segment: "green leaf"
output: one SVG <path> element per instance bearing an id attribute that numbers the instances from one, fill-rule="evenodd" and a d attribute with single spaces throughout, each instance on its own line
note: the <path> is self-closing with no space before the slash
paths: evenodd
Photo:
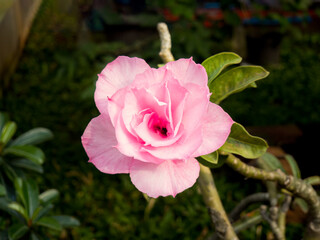
<path id="1" fill-rule="evenodd" d="M 260 164 L 261 164 L 263 169 L 268 170 L 270 171 L 279 169 L 285 172 L 285 171 L 281 163 L 278 158 L 277 158 L 273 155 L 267 152 L 266 151 L 258 160 Z"/>
<path id="2" fill-rule="evenodd" d="M 1 133 L 0 140 L 0 141 L 4 147 L 8 142 L 9 142 L 15 133 L 17 128 L 17 126 L 15 122 L 9 121 L 4 126 Z"/>
<path id="3" fill-rule="evenodd" d="M 241 62 L 242 58 L 236 54 L 231 52 L 223 52 L 212 56 L 208 58 L 202 62 L 202 65 L 206 70 L 208 77 L 208 85 L 220 74 L 222 70 L 226 68 L 228 66 L 233 64 L 237 64 Z"/>
<path id="4" fill-rule="evenodd" d="M 26 221 L 29 219 L 27 213 L 26 209 L 20 204 L 16 202 L 12 202 L 8 204 L 8 208 L 12 209 L 13 210 L 14 210 L 19 213 L 24 217 Z"/>
<path id="5" fill-rule="evenodd" d="M 312 185 L 320 185 L 320 176 L 310 176 L 312 177 L 305 178 L 304 181 L 309 184 Z"/>
<path id="6" fill-rule="evenodd" d="M 12 240 L 17 240 L 23 237 L 29 230 L 29 229 L 26 225 L 19 223 L 17 224 L 16 224 L 10 227 L 8 232 L 9 234 L 9 239 Z"/>
<path id="7" fill-rule="evenodd" d="M 243 126 L 238 123 L 234 123 L 231 128 L 231 132 L 228 138 L 225 143 L 225 144 L 219 149 L 226 152 L 233 153 L 240 155 L 246 158 L 252 159 L 257 158 L 264 154 L 266 151 L 268 147 L 268 145 L 265 140 L 261 138 L 253 136 L 248 133 Z"/>
<path id="8" fill-rule="evenodd" d="M 30 219 L 32 217 L 35 210 L 38 207 L 39 203 L 39 191 L 36 182 L 31 179 L 26 180 L 22 181 L 22 179 L 18 178 L 15 182 L 15 186 L 19 196 L 24 205 L 27 210 L 27 212 Z"/>
<path id="9" fill-rule="evenodd" d="M 297 163 L 294 158 L 290 155 L 286 154 L 285 157 L 285 158 L 289 165 L 291 169 L 292 173 L 294 177 L 301 178 L 301 175 L 300 170 Z"/>
<path id="10" fill-rule="evenodd" d="M 44 216 L 49 213 L 52 208 L 53 208 L 53 204 L 49 204 L 45 206 L 38 206 L 38 207 L 34 212 L 32 218 L 34 223 L 35 222 L 36 222 Z"/>
<path id="11" fill-rule="evenodd" d="M 49 140 L 53 138 L 53 134 L 49 129 L 43 128 L 35 128 L 33 129 L 28 131 L 21 135 L 13 141 L 11 142 L 10 146 L 33 145 L 38 144 Z"/>
<path id="12" fill-rule="evenodd" d="M 6 194 L 6 190 L 5 188 L 1 183 L 0 185 L 0 197 L 3 196 L 7 195 Z"/>
<path id="13" fill-rule="evenodd" d="M 46 227 L 57 231 L 61 231 L 62 230 L 62 226 L 60 224 L 55 218 L 51 217 L 42 217 L 40 220 L 35 223 L 37 225 Z"/>
<path id="14" fill-rule="evenodd" d="M 213 164 L 217 164 L 218 162 L 219 155 L 217 151 L 214 152 L 206 155 L 202 155 L 201 158 L 202 158 L 206 161 Z"/>
<path id="15" fill-rule="evenodd" d="M 8 120 L 8 114 L 1 112 L 0 113 L 0 131 L 1 133 L 4 126 Z"/>
<path id="16" fill-rule="evenodd" d="M 26 158 L 32 161 L 37 164 L 43 164 L 45 157 L 44 153 L 43 152 L 40 148 L 33 146 L 29 145 L 25 145 L 23 146 L 12 146 L 5 149 L 3 153 L 4 153 L 4 155 L 10 154 L 13 155 L 20 157 Z"/>
<path id="17" fill-rule="evenodd" d="M 61 215 L 59 216 L 53 216 L 53 218 L 57 220 L 63 228 L 64 227 L 75 227 L 80 226 L 80 224 L 79 220 L 71 216 Z"/>
<path id="18" fill-rule="evenodd" d="M 209 86 L 209 88 L 212 93 L 210 100 L 211 101 L 218 104 L 230 95 L 234 93 L 239 92 L 243 90 L 249 86 L 256 86 L 252 84 L 256 81 L 262 79 L 268 76 L 270 74 L 265 69 L 259 66 L 239 66 L 228 71 L 217 77 Z"/>
<path id="19" fill-rule="evenodd" d="M 59 192 L 55 189 L 50 189 L 48 190 L 47 190 L 39 195 L 39 198 L 41 202 L 45 204 L 49 203 L 58 198 L 59 194 Z"/>
<path id="20" fill-rule="evenodd" d="M 11 160 L 10 163 L 12 166 L 29 170 L 39 173 L 43 173 L 43 169 L 42 166 L 33 162 L 28 159 L 13 159 L 15 160 Z"/>

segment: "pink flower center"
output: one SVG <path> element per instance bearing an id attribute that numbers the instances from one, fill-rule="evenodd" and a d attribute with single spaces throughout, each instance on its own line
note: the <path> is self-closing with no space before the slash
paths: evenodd
<path id="1" fill-rule="evenodd" d="M 158 113 L 153 113 L 150 118 L 148 124 L 149 129 L 153 131 L 159 135 L 164 138 L 168 137 L 170 134 L 170 132 L 168 130 L 169 122 L 166 120 L 161 119 L 157 114 Z"/>

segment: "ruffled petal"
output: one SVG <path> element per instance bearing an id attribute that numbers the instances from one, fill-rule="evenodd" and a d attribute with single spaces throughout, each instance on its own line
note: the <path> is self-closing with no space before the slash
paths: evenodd
<path id="1" fill-rule="evenodd" d="M 167 196 L 171 195 L 175 197 L 177 194 L 194 185 L 199 175 L 200 167 L 198 161 L 192 158 L 185 161 L 169 160 L 164 162 L 160 164 L 155 164 L 136 161 L 133 162 L 130 172 L 131 181 L 137 188 L 137 189 L 151 197 L 156 198 L 160 196 Z"/>
<path id="2" fill-rule="evenodd" d="M 205 118 L 203 124 L 201 134 L 202 132 L 202 137 L 203 141 L 201 145 L 193 155 L 195 157 L 202 155 L 208 154 L 215 151 L 221 147 L 225 142 L 230 134 L 231 128 L 233 121 L 229 115 L 219 106 L 215 104 L 210 102 L 208 106 L 208 110 Z"/>
<path id="3" fill-rule="evenodd" d="M 170 62 L 165 65 L 166 68 L 171 71 L 174 77 L 175 78 L 179 80 L 182 84 L 190 83 L 191 82 L 203 87 L 207 87 L 207 83 L 208 79 L 206 71 L 204 67 L 200 64 L 196 64 L 191 58 L 188 59 L 180 59 L 176 61 Z"/>
<path id="4" fill-rule="evenodd" d="M 108 64 L 98 76 L 98 80 L 96 83 L 96 89 L 94 97 L 96 105 L 101 114 L 108 111 L 107 104 L 108 97 L 110 98 L 114 93 L 120 89 L 125 87 L 131 84 L 136 75 L 141 73 L 150 68 L 148 64 L 142 59 L 134 57 L 135 58 L 131 58 L 124 56 L 120 56 L 112 62 Z"/>
<path id="5" fill-rule="evenodd" d="M 100 115 L 97 117 L 92 119 L 85 130 L 81 138 L 84 148 L 86 152 L 89 157 L 89 162 L 93 163 L 101 172 L 112 174 L 121 173 L 128 173 L 132 162 L 132 158 L 124 155 L 120 153 L 118 149 L 114 147 L 117 143 L 115 135 L 115 131 L 109 117 L 104 115 Z"/>

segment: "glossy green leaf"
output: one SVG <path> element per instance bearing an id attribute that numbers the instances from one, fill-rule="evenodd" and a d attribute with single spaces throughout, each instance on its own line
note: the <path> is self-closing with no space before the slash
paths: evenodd
<path id="1" fill-rule="evenodd" d="M 301 178 L 301 175 L 300 170 L 296 161 L 291 155 L 286 154 L 285 157 L 285 158 L 289 165 L 291 169 L 292 173 L 294 177 Z"/>
<path id="2" fill-rule="evenodd" d="M 36 163 L 35 163 L 28 159 L 15 159 L 11 161 L 10 160 L 10 164 L 15 167 L 21 168 L 33 171 L 39 173 L 43 173 L 43 169 L 42 166 Z"/>
<path id="3" fill-rule="evenodd" d="M 53 134 L 49 129 L 43 128 L 35 128 L 33 129 L 28 131 L 21 135 L 13 141 L 11 142 L 10 146 L 11 146 L 32 145 L 41 143 L 49 140 L 53 138 Z"/>
<path id="4" fill-rule="evenodd" d="M 62 226 L 60 224 L 55 218 L 51 217 L 44 217 L 42 218 L 34 224 L 41 226 L 49 228 L 57 231 L 61 231 L 62 230 Z"/>
<path id="5" fill-rule="evenodd" d="M 320 176 L 310 176 L 312 177 L 305 178 L 304 181 L 309 184 L 312 185 L 320 185 Z"/>
<path id="6" fill-rule="evenodd" d="M 251 85 L 256 81 L 262 79 L 268 76 L 269 72 L 268 72 L 263 68 L 259 66 L 239 66 L 228 71 L 217 77 L 209 86 L 209 88 L 212 93 L 210 100 L 211 101 L 218 104 L 227 97 L 232 94 L 243 90 L 248 87 L 254 86 L 256 85 Z"/>
<path id="7" fill-rule="evenodd" d="M 20 204 L 16 202 L 12 202 L 8 204 L 8 208 L 12 209 L 13 210 L 14 210 L 22 215 L 25 219 L 26 220 L 28 220 L 29 219 L 27 214 L 27 210 Z"/>
<path id="8" fill-rule="evenodd" d="M 220 149 L 221 150 L 226 152 L 233 153 L 240 155 L 246 158 L 252 159 L 257 158 L 263 155 L 266 151 L 268 147 L 268 145 L 265 140 L 261 138 L 253 136 L 248 133 L 243 126 L 238 123 L 234 123 L 231 128 L 231 132 L 228 138 L 225 143 Z"/>
<path id="9" fill-rule="evenodd" d="M 12 225 L 9 229 L 8 231 L 9 237 L 10 240 L 17 240 L 22 238 L 29 230 L 29 228 L 25 225 L 21 223 L 17 223 L 19 224 Z"/>
<path id="10" fill-rule="evenodd" d="M 12 168 L 9 164 L 3 164 L 2 166 L 3 170 L 9 179 L 12 181 L 18 177 L 18 175 L 15 170 L 16 169 Z"/>
<path id="11" fill-rule="evenodd" d="M 80 226 L 80 224 L 79 220 L 71 216 L 61 215 L 59 216 L 53 216 L 53 218 L 57 220 L 63 228 L 64 227 L 75 227 Z"/>
<path id="12" fill-rule="evenodd" d="M 39 198 L 41 202 L 42 203 L 46 204 L 51 202 L 59 197 L 59 192 L 55 189 L 50 189 L 48 190 L 47 190 L 39 195 Z"/>
<path id="13" fill-rule="evenodd" d="M 263 169 L 268 170 L 270 171 L 279 169 L 285 172 L 285 171 L 281 163 L 278 158 L 277 158 L 273 155 L 267 152 L 266 151 L 259 159 L 259 164 L 263 166 Z"/>
<path id="14" fill-rule="evenodd" d="M 35 181 L 31 180 L 33 179 L 23 180 L 18 178 L 15 182 L 15 186 L 19 196 L 25 207 L 27 211 L 29 218 L 31 218 L 32 217 L 35 210 L 38 207 L 39 203 L 39 192 L 38 187 Z"/>
<path id="15" fill-rule="evenodd" d="M 198 161 L 200 163 L 205 166 L 209 167 L 210 168 L 214 168 L 217 164 L 219 160 L 219 155 L 217 151 L 214 152 L 206 155 L 203 155 L 196 158 Z"/>
<path id="16" fill-rule="evenodd" d="M 34 212 L 32 218 L 34 223 L 35 222 L 36 222 L 44 216 L 49 213 L 52 208 L 53 208 L 53 204 L 48 204 L 45 206 L 38 206 L 38 207 Z"/>
<path id="17" fill-rule="evenodd" d="M 0 142 L 4 145 L 6 145 L 11 139 L 15 133 L 17 128 L 17 126 L 15 122 L 9 121 L 4 126 L 2 130 L 0 138 Z"/>
<path id="18" fill-rule="evenodd" d="M 202 62 L 202 65 L 206 70 L 208 77 L 208 85 L 220 74 L 223 69 L 224 69 L 228 66 L 233 64 L 237 64 L 241 62 L 242 58 L 236 54 L 231 52 L 223 52 L 212 56 L 208 58 Z"/>
<path id="19" fill-rule="evenodd" d="M 26 158 L 32 161 L 37 164 L 43 164 L 45 157 L 44 153 L 43 152 L 40 148 L 33 146 L 29 145 L 26 145 L 22 146 L 11 146 L 5 149 L 3 153 L 6 155 L 8 154 L 13 155 L 20 157 Z"/>

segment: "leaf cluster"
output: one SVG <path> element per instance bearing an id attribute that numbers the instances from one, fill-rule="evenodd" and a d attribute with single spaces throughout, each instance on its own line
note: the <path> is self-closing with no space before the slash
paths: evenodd
<path id="1" fill-rule="evenodd" d="M 59 192 L 55 189 L 50 189 L 45 191 L 40 194 L 38 186 L 36 181 L 28 176 L 28 172 L 43 173 L 42 165 L 45 159 L 45 155 L 41 149 L 35 145 L 54 138 L 52 132 L 45 128 L 35 128 L 26 132 L 14 139 L 13 138 L 17 128 L 16 123 L 9 120 L 6 114 L 0 112 L 0 194 L 0 212 L 2 212 L 0 219 L 4 216 L 8 220 L 4 228 L 0 228 L 0 237 L 5 239 L 16 240 L 14 239 L 28 238 L 33 240 L 40 239 L 45 239 L 48 235 L 45 231 L 46 228 L 55 232 L 60 232 L 66 227 L 72 227 L 79 226 L 79 221 L 75 218 L 66 215 L 52 216 L 51 211 L 54 206 L 52 202 L 58 198 Z"/>

